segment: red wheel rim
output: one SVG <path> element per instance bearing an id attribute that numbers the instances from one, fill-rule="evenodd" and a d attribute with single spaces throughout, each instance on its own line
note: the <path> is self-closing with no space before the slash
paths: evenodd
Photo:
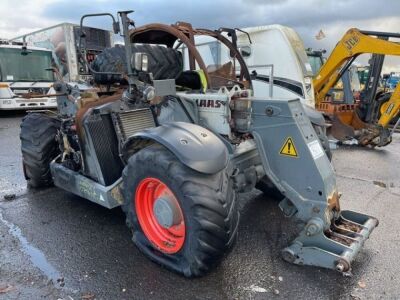
<path id="1" fill-rule="evenodd" d="M 154 246 L 164 253 L 172 254 L 178 252 L 183 246 L 185 238 L 185 224 L 182 211 L 176 198 L 172 191 L 159 179 L 149 177 L 142 180 L 137 187 L 135 197 L 135 208 L 139 223 L 145 235 Z M 153 208 L 156 200 L 161 197 L 167 197 L 174 206 L 178 212 L 178 217 L 179 223 L 168 228 L 166 228 L 160 225 L 154 213 Z"/>

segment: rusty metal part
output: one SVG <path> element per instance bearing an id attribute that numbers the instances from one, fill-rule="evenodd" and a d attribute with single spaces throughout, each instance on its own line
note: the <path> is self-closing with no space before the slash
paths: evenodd
<path id="1" fill-rule="evenodd" d="M 336 233 L 336 232 L 330 230 L 325 233 L 327 237 L 341 244 L 343 244 L 347 246 L 350 246 L 354 241 L 350 238 L 346 237 Z"/>
<path id="2" fill-rule="evenodd" d="M 188 36 L 192 44 L 195 45 L 194 35 L 193 30 L 193 28 L 191 24 L 186 22 L 180 22 L 176 24 L 176 26 L 185 28 L 188 32 Z M 193 70 L 195 69 L 195 64 L 196 62 L 193 55 L 189 55 L 189 61 L 190 69 Z"/>
<path id="3" fill-rule="evenodd" d="M 167 25 L 159 23 L 154 23 L 146 25 L 130 30 L 129 33 L 130 39 L 132 43 L 164 44 L 168 47 L 172 47 L 178 39 L 184 43 L 188 49 L 190 55 L 192 56 L 206 76 L 207 81 L 208 85 L 210 81 L 208 74 L 205 64 L 201 56 L 197 50 L 195 46 L 191 41 L 189 37 L 178 27 L 173 25 Z"/>
<path id="4" fill-rule="evenodd" d="M 206 77 L 208 85 L 210 85 L 210 80 L 209 73 L 201 56 L 196 47 L 194 39 L 195 36 L 209 36 L 214 38 L 221 42 L 229 49 L 231 54 L 233 54 L 232 58 L 237 59 L 241 67 L 240 78 L 241 81 L 245 79 L 243 85 L 247 87 L 251 87 L 251 78 L 246 64 L 238 49 L 226 38 L 219 32 L 206 29 L 193 29 L 189 23 L 183 22 L 178 22 L 173 25 L 167 25 L 158 23 L 154 23 L 135 28 L 129 31 L 130 41 L 134 43 L 163 44 L 171 49 L 178 40 L 188 48 L 189 54 L 189 63 L 193 60 L 197 63 L 200 68 L 204 73 Z M 195 70 L 195 64 L 190 63 L 190 69 Z"/>
<path id="5" fill-rule="evenodd" d="M 357 139 L 360 145 L 366 146 L 369 145 L 374 146 L 378 145 L 373 141 L 380 136 L 381 130 L 378 126 L 374 126 L 370 125 L 367 129 L 364 129 L 360 131 L 357 134 Z"/>
<path id="6" fill-rule="evenodd" d="M 52 94 L 48 94 L 42 95 L 44 94 L 30 93 L 24 93 L 19 95 L 23 97 L 22 98 L 30 99 L 37 98 L 46 98 L 53 97 L 62 96 L 65 94 L 58 94 L 60 93 Z"/>
<path id="7" fill-rule="evenodd" d="M 328 133 L 338 140 L 343 141 L 353 138 L 357 140 L 359 144 L 365 146 L 369 145 L 374 146 L 379 145 L 374 141 L 380 137 L 383 129 L 382 127 L 378 125 L 365 123 L 359 116 L 358 109 L 359 111 L 358 104 L 333 104 L 330 102 L 322 102 L 316 106 L 318 110 L 322 111 L 327 115 L 331 125 L 328 130 Z"/>
<path id="8" fill-rule="evenodd" d="M 233 66 L 232 62 L 229 62 L 223 65 L 212 65 L 207 67 L 207 69 L 209 73 L 210 76 L 214 76 L 212 75 L 228 78 L 234 80 L 236 80 L 236 76 L 235 75 Z"/>
<path id="9" fill-rule="evenodd" d="M 114 102 L 120 99 L 121 99 L 123 90 L 118 90 L 116 93 L 110 96 L 99 98 L 89 98 L 81 99 L 80 107 L 77 112 L 75 117 L 76 123 L 77 133 L 79 138 L 83 143 L 83 128 L 82 124 L 84 115 L 92 108 L 98 106 L 108 103 Z"/>
<path id="10" fill-rule="evenodd" d="M 330 134 L 336 139 L 342 141 L 347 140 L 355 136 L 355 134 L 354 130 L 351 126 L 344 124 L 341 120 L 337 115 L 334 115 L 329 118 L 331 125 L 328 129 L 328 134 Z"/>
<path id="11" fill-rule="evenodd" d="M 121 182 L 111 189 L 111 195 L 118 203 L 122 205 L 124 201 L 124 199 L 121 190 L 122 180 Z"/>
<path id="12" fill-rule="evenodd" d="M 357 224 L 350 222 L 346 220 L 341 219 L 340 222 L 341 223 L 336 224 L 337 228 L 344 229 L 348 231 L 354 232 L 357 233 L 361 232 L 362 228 L 359 224 Z"/>
<path id="13" fill-rule="evenodd" d="M 251 77 L 249 71 L 245 62 L 238 49 L 226 38 L 218 31 L 213 31 L 206 29 L 197 29 L 199 35 L 205 35 L 213 37 L 225 45 L 230 51 L 232 58 L 233 58 L 237 59 L 240 65 L 240 81 L 242 81 L 245 79 L 244 85 L 248 84 L 246 83 L 247 81 L 250 88 L 252 84 L 251 79 Z"/>
<path id="14" fill-rule="evenodd" d="M 361 120 L 358 113 L 358 108 L 355 108 L 354 112 L 353 113 L 353 117 L 352 122 L 351 124 L 354 129 L 357 130 L 368 128 L 370 127 L 370 125 Z"/>
<path id="15" fill-rule="evenodd" d="M 328 206 L 329 210 L 340 211 L 340 205 L 339 200 L 341 195 L 336 191 L 335 192 L 332 196 L 328 198 Z"/>
<path id="16" fill-rule="evenodd" d="M 346 272 L 350 270 L 350 266 L 349 262 L 343 259 L 339 259 L 336 264 L 336 270 L 340 272 Z"/>

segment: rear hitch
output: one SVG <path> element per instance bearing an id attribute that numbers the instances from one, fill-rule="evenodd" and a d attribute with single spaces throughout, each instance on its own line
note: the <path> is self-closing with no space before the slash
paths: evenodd
<path id="1" fill-rule="evenodd" d="M 305 225 L 299 235 L 288 247 L 283 250 L 283 259 L 296 264 L 310 265 L 333 269 L 343 273 L 351 271 L 351 263 L 378 223 L 377 219 L 363 214 L 350 211 L 341 211 L 339 202 L 340 194 L 337 188 L 334 170 L 312 125 L 307 117 L 299 100 L 272 100 L 252 100 L 252 134 L 255 138 L 265 174 L 285 198 L 279 205 L 284 214 L 295 219 Z M 296 150 L 296 154 L 281 153 L 289 139 Z M 271 109 L 276 113 L 270 114 Z"/>
<path id="2" fill-rule="evenodd" d="M 286 248 L 281 251 L 284 259 L 289 262 L 301 265 L 310 265 L 333 269 L 342 273 L 346 273 L 351 271 L 351 263 L 362 248 L 364 243 L 369 237 L 374 228 L 378 226 L 378 220 L 373 217 L 352 211 L 342 211 L 332 220 L 329 228 L 323 231 L 324 221 L 319 218 L 314 218 L 309 221 L 296 239 Z"/>

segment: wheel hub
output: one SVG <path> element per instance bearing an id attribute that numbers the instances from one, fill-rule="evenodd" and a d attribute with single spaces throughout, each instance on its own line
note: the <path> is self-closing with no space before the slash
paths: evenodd
<path id="1" fill-rule="evenodd" d="M 185 240 L 186 228 L 183 213 L 178 200 L 174 194 L 164 182 L 156 178 L 149 177 L 142 180 L 137 187 L 134 200 L 137 217 L 144 234 L 153 245 L 159 250 L 165 253 L 172 254 L 177 253 L 183 246 Z"/>
<path id="2" fill-rule="evenodd" d="M 162 227 L 166 228 L 170 228 L 175 225 L 178 225 L 181 221 L 179 209 L 173 202 L 169 197 L 162 196 L 162 197 L 157 198 L 154 204 L 153 208 L 153 212 L 157 221 Z"/>

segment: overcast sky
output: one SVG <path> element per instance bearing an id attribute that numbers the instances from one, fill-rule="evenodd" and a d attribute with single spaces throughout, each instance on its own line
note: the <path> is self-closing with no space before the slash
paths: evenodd
<path id="1" fill-rule="evenodd" d="M 115 13 L 120 10 L 135 10 L 132 16 L 138 26 L 151 22 L 172 23 L 179 21 L 185 21 L 190 22 L 196 27 L 216 28 L 223 27 L 245 27 L 259 25 L 280 24 L 292 27 L 299 33 L 307 47 L 324 48 L 330 51 L 345 32 L 352 27 L 368 30 L 396 32 L 400 31 L 400 0 L 203 0 L 199 1 L 187 0 L 91 0 L 87 1 L 63 0 L 1 0 L 0 21 L 0 38 L 9 38 L 63 22 L 79 23 L 80 16 L 87 13 L 100 12 L 108 12 Z M 100 19 L 89 24 L 109 29 L 109 19 Z M 327 37 L 317 42 L 315 36 L 321 28 Z M 400 59 L 392 59 L 389 64 L 400 71 Z"/>

